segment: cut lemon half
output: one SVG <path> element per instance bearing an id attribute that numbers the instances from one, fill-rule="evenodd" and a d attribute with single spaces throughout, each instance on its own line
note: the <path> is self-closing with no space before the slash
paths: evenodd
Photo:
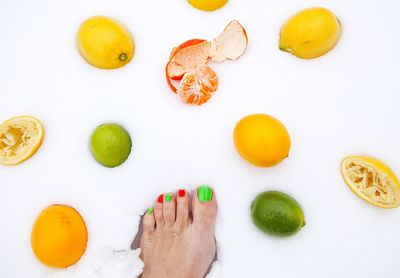
<path id="1" fill-rule="evenodd" d="M 341 172 L 346 183 L 350 187 L 353 192 L 366 201 L 373 205 L 383 208 L 397 208 L 400 204 L 400 183 L 394 172 L 385 164 L 381 161 L 375 158 L 362 156 L 351 156 L 343 159 L 341 166 Z"/>
<path id="2" fill-rule="evenodd" d="M 39 120 L 31 116 L 17 116 L 19 117 L 14 117 L 6 121 L 0 125 L 0 164 L 7 165 L 16 165 L 30 158 L 37 150 L 40 146 L 42 142 L 44 134 L 44 130 L 42 125 Z"/>

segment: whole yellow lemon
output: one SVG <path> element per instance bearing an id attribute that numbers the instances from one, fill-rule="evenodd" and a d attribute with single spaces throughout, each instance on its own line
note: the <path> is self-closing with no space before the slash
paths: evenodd
<path id="1" fill-rule="evenodd" d="M 88 238 L 86 225 L 80 214 L 72 207 L 64 205 L 53 205 L 42 211 L 36 220 L 31 235 L 31 246 L 37 258 L 44 264 L 51 267 L 61 268 L 65 268 L 74 264 L 78 261 L 85 252 Z"/>
<path id="2" fill-rule="evenodd" d="M 206 11 L 214 11 L 223 7 L 228 1 L 229 0 L 188 0 L 189 3 L 194 7 L 201 10 Z"/>
<path id="3" fill-rule="evenodd" d="M 286 21 L 280 32 L 280 40 L 279 47 L 281 50 L 289 52 L 300 58 L 311 59 L 319 57 L 327 53 L 334 48 L 339 40 L 341 33 L 341 25 L 337 17 L 330 10 L 323 8 L 318 7 L 314 8 L 311 8 L 301 11 Z"/>
<path id="4" fill-rule="evenodd" d="M 129 62 L 133 58 L 135 47 L 134 42 L 128 30 L 118 22 L 104 16 L 96 16 L 87 19 L 80 25 L 77 36 L 78 49 L 85 60 L 93 66 L 104 69 L 115 69 L 123 66 Z"/>
<path id="5" fill-rule="evenodd" d="M 268 167 L 278 164 L 288 156 L 290 151 L 291 143 L 289 134 L 285 126 L 277 119 L 269 115 L 263 114 L 254 114 L 245 117 L 238 122 L 234 130 L 234 143 L 237 150 L 244 159 L 257 166 Z"/>

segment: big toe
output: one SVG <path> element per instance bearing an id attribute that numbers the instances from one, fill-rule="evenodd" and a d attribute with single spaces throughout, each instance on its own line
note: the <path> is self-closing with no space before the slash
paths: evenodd
<path id="1" fill-rule="evenodd" d="M 214 229 L 214 225 L 217 211 L 217 204 L 215 194 L 212 188 L 205 185 L 197 187 L 196 194 L 193 194 L 192 200 L 193 212 L 193 221 L 194 225 L 206 226 L 208 228 Z"/>

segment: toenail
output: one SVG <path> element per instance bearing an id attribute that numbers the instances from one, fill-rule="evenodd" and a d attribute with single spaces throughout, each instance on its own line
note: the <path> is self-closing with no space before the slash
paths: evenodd
<path id="1" fill-rule="evenodd" d="M 211 201 L 213 195 L 213 191 L 211 187 L 204 185 L 203 185 L 199 187 L 198 186 L 197 193 L 199 201 L 203 202 L 207 202 Z"/>
<path id="2" fill-rule="evenodd" d="M 165 200 L 168 202 L 170 202 L 172 199 L 172 195 L 170 194 L 166 194 L 165 196 Z"/>
<path id="3" fill-rule="evenodd" d="M 150 215 L 153 213 L 153 207 L 151 207 L 147 209 L 147 214 Z"/>
<path id="4" fill-rule="evenodd" d="M 186 191 L 181 189 L 181 190 L 178 191 L 178 196 L 181 197 L 185 197 L 186 193 Z"/>
<path id="5" fill-rule="evenodd" d="M 159 204 L 160 202 L 162 204 L 164 200 L 164 196 L 162 193 L 161 196 L 160 194 L 157 200 Z"/>

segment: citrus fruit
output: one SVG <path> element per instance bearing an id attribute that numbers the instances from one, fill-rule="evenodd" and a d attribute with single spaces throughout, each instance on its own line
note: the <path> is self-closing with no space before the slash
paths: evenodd
<path id="1" fill-rule="evenodd" d="M 257 166 L 267 167 L 275 165 L 279 163 L 289 155 L 291 144 L 289 133 L 284 125 L 277 119 L 269 115 L 263 114 L 254 114 L 245 117 L 237 123 L 233 133 L 235 147 L 239 153 L 244 159 Z"/>
<path id="2" fill-rule="evenodd" d="M 104 69 L 115 69 L 123 66 L 130 62 L 134 54 L 135 47 L 134 42 L 128 30 L 119 23 L 114 20 L 104 16 L 94 16 L 86 20 L 80 25 L 77 36 L 78 48 L 84 59 L 93 66 Z"/>
<path id="3" fill-rule="evenodd" d="M 52 205 L 41 212 L 34 224 L 31 236 L 31 245 L 35 255 L 45 265 L 58 268 L 65 268 L 74 264 L 80 259 L 85 252 L 88 238 L 87 229 L 84 221 L 79 213 L 72 207 L 64 205 Z"/>
<path id="4" fill-rule="evenodd" d="M 182 101 L 187 104 L 194 105 L 201 105 L 208 101 L 211 97 L 213 93 L 217 90 L 218 84 L 218 78 L 216 74 L 209 66 L 203 65 L 190 72 L 185 73 L 179 87 L 178 88 L 177 93 Z"/>
<path id="5" fill-rule="evenodd" d="M 185 42 L 174 48 L 171 52 L 170 57 L 165 69 L 166 78 L 168 85 L 173 92 L 178 94 L 184 103 L 194 105 L 201 105 L 208 101 L 216 90 L 218 85 L 218 78 L 214 71 L 207 65 L 210 60 L 219 62 L 229 60 L 236 60 L 243 54 L 247 46 L 248 41 L 246 32 L 242 25 L 237 21 L 233 19 L 227 26 L 223 32 L 216 38 L 212 41 L 208 41 L 201 39 L 192 39 Z M 176 85 L 173 83 L 180 83 Z"/>
<path id="6" fill-rule="evenodd" d="M 341 25 L 337 17 L 330 11 L 327 9 L 318 7 L 316 8 L 310 8 L 299 12 L 289 19 L 282 27 L 280 33 L 280 41 L 279 46 L 281 50 L 289 52 L 300 58 L 310 59 L 319 57 L 327 53 L 335 47 L 341 35 Z"/>
<path id="7" fill-rule="evenodd" d="M 9 165 L 16 165 L 30 158 L 37 150 L 41 145 L 44 135 L 44 130 L 42 125 L 39 120 L 31 116 L 19 116 L 9 119 L 0 125 L 0 164 Z"/>
<path id="8" fill-rule="evenodd" d="M 110 123 L 98 126 L 92 134 L 90 140 L 90 148 L 93 155 L 96 160 L 101 164 L 108 167 L 115 167 L 120 165 L 125 162 L 129 155 L 131 151 L 131 146 L 132 144 L 130 136 L 126 130 L 122 127 L 116 124 Z"/>
<path id="9" fill-rule="evenodd" d="M 400 182 L 393 171 L 385 164 L 381 161 L 375 158 L 364 156 L 351 156 L 344 158 L 341 164 L 341 173 L 346 183 L 354 193 L 369 203 L 382 208 L 397 208 L 400 204 Z"/>
<path id="10" fill-rule="evenodd" d="M 301 207 L 297 201 L 288 195 L 277 191 L 268 191 L 259 194 L 254 200 L 251 205 L 251 214 L 253 223 L 262 231 L 270 235 L 285 237 L 290 236 L 295 234 L 306 224 L 303 211 Z"/>
<path id="11" fill-rule="evenodd" d="M 214 11 L 223 7 L 228 1 L 229 0 L 188 0 L 189 3 L 194 7 L 201 10 L 206 11 Z"/>

